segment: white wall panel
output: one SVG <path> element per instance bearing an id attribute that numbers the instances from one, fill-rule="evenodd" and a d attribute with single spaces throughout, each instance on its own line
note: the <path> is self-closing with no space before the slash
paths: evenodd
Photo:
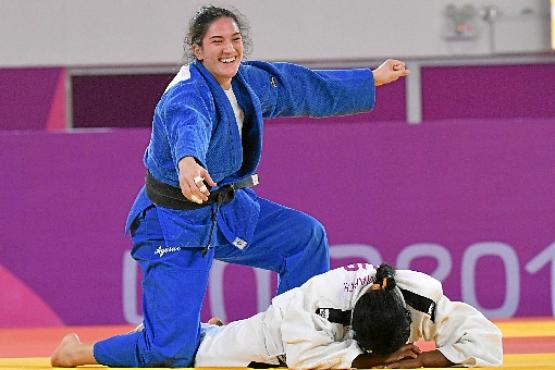
<path id="1" fill-rule="evenodd" d="M 495 20 L 494 38 L 490 41 L 488 24 L 479 18 L 476 24 L 478 35 L 474 41 L 446 41 L 443 36 L 446 25 L 443 9 L 451 3 L 461 6 L 463 2 L 443 0 L 354 0 L 348 1 L 326 0 L 238 0 L 231 2 L 250 19 L 254 44 L 253 58 L 276 60 L 309 61 L 344 61 L 378 59 L 387 56 L 395 56 L 407 58 L 440 57 L 455 55 L 489 55 L 492 51 L 511 54 L 545 52 L 549 49 L 548 0 L 468 0 L 463 4 L 473 4 L 478 11 L 489 5 L 498 7 L 500 17 Z M 206 1 L 187 0 L 0 0 L 0 66 L 66 65 L 70 66 L 173 65 L 180 61 L 182 54 L 182 41 L 188 20 L 195 9 Z"/>

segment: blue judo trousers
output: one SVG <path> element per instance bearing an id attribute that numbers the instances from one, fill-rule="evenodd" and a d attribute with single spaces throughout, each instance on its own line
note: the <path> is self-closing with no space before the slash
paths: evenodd
<path id="1" fill-rule="evenodd" d="M 238 189 L 232 201 L 219 207 L 215 204 L 191 210 L 174 210 L 154 205 L 142 187 L 129 214 L 126 227 L 131 233 L 133 242 L 132 256 L 140 265 L 143 275 L 143 298 L 144 330 L 110 338 L 96 343 L 93 352 L 98 363 L 113 367 L 192 367 L 201 336 L 200 313 L 213 259 L 271 270 L 279 274 L 278 294 L 301 285 L 313 276 L 329 270 L 329 248 L 323 226 L 313 217 L 257 196 L 252 189 Z M 240 136 L 232 108 L 224 92 L 207 70 L 198 61 L 182 68 L 163 95 L 155 110 L 151 138 L 144 160 L 146 168 L 157 180 L 178 188 L 178 161 L 185 156 L 193 156 L 221 186 L 243 179 L 256 171 L 261 155 L 263 118 L 306 115 L 327 116 L 368 111 L 374 106 L 375 92 L 372 72 L 367 69 L 335 71 L 312 71 L 301 66 L 285 63 L 243 62 L 231 85 L 245 114 L 243 132 Z M 212 215 L 216 215 L 215 228 L 211 233 Z"/>

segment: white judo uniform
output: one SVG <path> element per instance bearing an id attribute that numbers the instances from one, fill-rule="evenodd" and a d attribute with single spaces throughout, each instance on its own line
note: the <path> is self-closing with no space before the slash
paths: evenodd
<path id="1" fill-rule="evenodd" d="M 196 355 L 195 367 L 246 367 L 252 362 L 285 365 L 290 368 L 332 369 L 351 368 L 354 358 L 363 353 L 353 338 L 354 334 L 350 327 L 331 322 L 316 311 L 320 309 L 331 308 L 345 311 L 353 309 L 358 298 L 367 291 L 376 272 L 375 266 L 360 263 L 342 267 L 314 277 L 301 286 L 275 297 L 267 310 L 250 318 L 207 330 Z M 409 343 L 422 339 L 435 342 L 437 349 L 453 363 L 468 367 L 500 366 L 503 358 L 501 331 L 472 306 L 464 303 L 451 301 L 444 295 L 440 282 L 426 274 L 408 270 L 396 270 L 397 291 L 403 297 L 412 319 Z"/>

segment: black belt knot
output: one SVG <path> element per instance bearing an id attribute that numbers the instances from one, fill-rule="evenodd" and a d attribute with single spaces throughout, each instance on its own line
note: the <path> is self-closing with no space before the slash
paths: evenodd
<path id="1" fill-rule="evenodd" d="M 214 204 L 222 205 L 232 201 L 235 196 L 235 190 L 254 186 L 258 185 L 258 178 L 257 174 L 252 175 L 236 183 L 224 185 L 218 189 L 210 193 L 207 201 L 200 204 L 195 203 L 189 200 L 182 194 L 181 189 L 159 181 L 152 176 L 148 171 L 145 180 L 146 192 L 149 199 L 156 205 L 166 208 L 178 210 L 188 210 L 197 209 Z"/>

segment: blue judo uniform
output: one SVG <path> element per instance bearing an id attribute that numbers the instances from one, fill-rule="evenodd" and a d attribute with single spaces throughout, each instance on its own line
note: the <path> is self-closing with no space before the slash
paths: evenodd
<path id="1" fill-rule="evenodd" d="M 275 271 L 279 274 L 278 294 L 301 285 L 311 277 L 329 270 L 329 252 L 324 227 L 310 216 L 259 197 L 250 189 L 238 189 L 232 201 L 223 205 L 216 211 L 215 231 L 210 232 L 215 204 L 191 210 L 175 210 L 153 205 L 142 187 L 129 214 L 125 230 L 131 230 L 133 242 L 132 256 L 139 262 L 143 273 L 143 305 L 145 330 L 111 338 L 95 343 L 94 356 L 99 363 L 114 367 L 190 367 L 199 344 L 201 306 L 207 287 L 209 273 L 213 258 Z M 372 110 L 375 100 L 375 88 L 372 72 L 367 69 L 315 71 L 290 63 L 243 62 L 232 82 L 232 88 L 245 115 L 242 137 L 239 132 L 232 107 L 222 88 L 199 61 L 183 67 L 162 96 L 154 112 L 151 140 L 145 152 L 144 163 L 151 175 L 159 181 L 178 188 L 178 161 L 186 156 L 192 156 L 208 171 L 219 187 L 242 180 L 255 172 L 259 163 L 262 147 L 263 118 L 286 116 L 313 116 L 318 117 L 351 114 Z M 202 253 L 206 245 L 212 246 L 206 254 Z"/>

